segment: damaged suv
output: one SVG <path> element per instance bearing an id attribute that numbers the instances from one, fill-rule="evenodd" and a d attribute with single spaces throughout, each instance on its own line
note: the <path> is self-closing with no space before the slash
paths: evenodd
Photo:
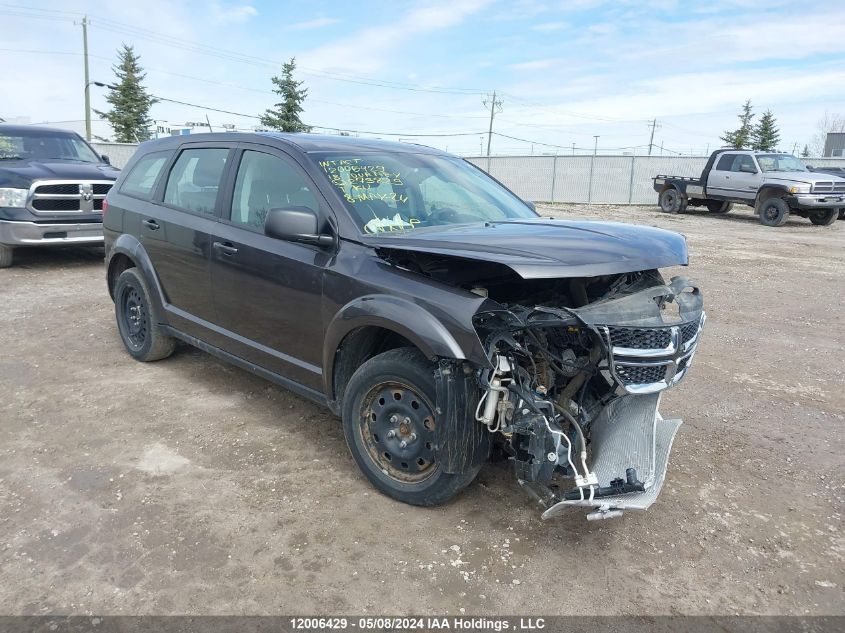
<path id="1" fill-rule="evenodd" d="M 142 144 L 103 205 L 108 288 L 114 301 L 118 330 L 129 355 L 142 362 L 166 358 L 180 339 L 323 404 L 340 417 L 352 456 L 375 487 L 397 500 L 418 505 L 441 504 L 472 482 L 485 460 L 508 459 L 520 484 L 544 507 L 543 518 L 553 517 L 571 506 L 589 507 L 588 518 L 610 518 L 627 509 L 647 509 L 659 495 L 679 420 L 663 419 L 657 409 L 662 391 L 677 384 L 689 370 L 705 319 L 699 287 L 685 276 L 664 280 L 658 269 L 688 264 L 684 237 L 656 228 L 541 218 L 528 204 L 471 164 L 439 151 L 414 145 L 307 134 L 228 134 L 169 138 Z"/>

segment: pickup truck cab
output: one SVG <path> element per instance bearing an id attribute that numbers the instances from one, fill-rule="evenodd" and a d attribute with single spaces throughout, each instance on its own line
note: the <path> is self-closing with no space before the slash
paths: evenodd
<path id="1" fill-rule="evenodd" d="M 722 149 L 711 155 L 700 178 L 693 178 L 659 175 L 654 178 L 654 188 L 659 194 L 658 203 L 663 211 L 671 213 L 683 213 L 688 206 L 706 206 L 711 213 L 726 213 L 734 203 L 744 204 L 753 207 L 764 225 L 781 227 L 792 213 L 807 218 L 815 225 L 830 225 L 838 218 L 841 207 L 845 207 L 845 179 L 829 173 L 811 172 L 798 158 L 786 153 Z"/>
<path id="2" fill-rule="evenodd" d="M 113 167 L 75 132 L 38 126 L 1 124 L 0 129 L 0 268 L 12 265 L 13 248 L 24 246 L 103 245 L 102 204 L 119 172 Z"/>

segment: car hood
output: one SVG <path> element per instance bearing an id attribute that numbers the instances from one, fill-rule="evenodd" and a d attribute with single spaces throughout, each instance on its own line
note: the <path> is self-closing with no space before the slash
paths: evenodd
<path id="1" fill-rule="evenodd" d="M 524 279 L 597 276 L 688 264 L 688 253 L 685 238 L 680 234 L 656 228 L 613 222 L 572 221 L 538 218 L 532 219 L 419 228 L 400 233 L 393 232 L 362 236 L 361 241 L 373 248 L 447 255 L 466 259 L 494 262 L 507 266 Z"/>
<path id="2" fill-rule="evenodd" d="M 766 172 L 764 175 L 767 182 L 797 183 L 814 184 L 820 182 L 840 182 L 845 181 L 845 178 L 840 177 L 829 173 L 794 171 L 796 172 Z"/>
<path id="3" fill-rule="evenodd" d="M 36 180 L 78 180 L 82 181 L 105 180 L 114 180 L 119 176 L 119 171 L 110 165 L 103 163 L 88 163 L 65 160 L 1 160 L 0 165 L 0 186 L 27 188 Z"/>

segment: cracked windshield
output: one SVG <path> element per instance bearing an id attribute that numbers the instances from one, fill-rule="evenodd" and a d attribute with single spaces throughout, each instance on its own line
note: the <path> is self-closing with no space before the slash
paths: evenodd
<path id="1" fill-rule="evenodd" d="M 367 154 L 357 155 L 320 155 L 316 161 L 340 193 L 346 205 L 362 232 L 371 234 L 388 232 L 400 233 L 426 227 L 537 217 L 535 213 L 520 199 L 480 171 L 462 160 L 432 155 L 406 153 L 386 154 Z"/>

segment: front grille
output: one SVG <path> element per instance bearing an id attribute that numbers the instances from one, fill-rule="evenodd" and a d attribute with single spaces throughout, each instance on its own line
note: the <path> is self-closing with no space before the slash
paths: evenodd
<path id="1" fill-rule="evenodd" d="M 96 211 L 102 211 L 104 199 L 113 185 L 111 181 L 38 181 L 31 187 L 28 206 L 34 214 L 45 213 L 92 213 Z"/>
<path id="2" fill-rule="evenodd" d="M 647 327 L 607 326 L 603 327 L 610 350 L 609 373 L 619 386 L 629 393 L 653 393 L 667 388 L 678 382 L 686 372 L 696 349 L 699 333 L 704 322 L 704 314 L 699 320 L 659 327 Z"/>
<path id="3" fill-rule="evenodd" d="M 619 347 L 637 349 L 662 349 L 668 347 L 671 341 L 671 334 L 669 329 L 665 328 L 640 328 L 620 327 L 610 326 L 609 330 L 612 346 Z"/>
<path id="4" fill-rule="evenodd" d="M 616 372 L 619 378 L 626 384 L 647 384 L 658 383 L 665 380 L 666 372 L 666 365 L 624 365 L 618 364 L 616 367 Z"/>
<path id="5" fill-rule="evenodd" d="M 812 189 L 813 193 L 845 193 L 845 182 L 821 181 L 814 184 Z"/>

